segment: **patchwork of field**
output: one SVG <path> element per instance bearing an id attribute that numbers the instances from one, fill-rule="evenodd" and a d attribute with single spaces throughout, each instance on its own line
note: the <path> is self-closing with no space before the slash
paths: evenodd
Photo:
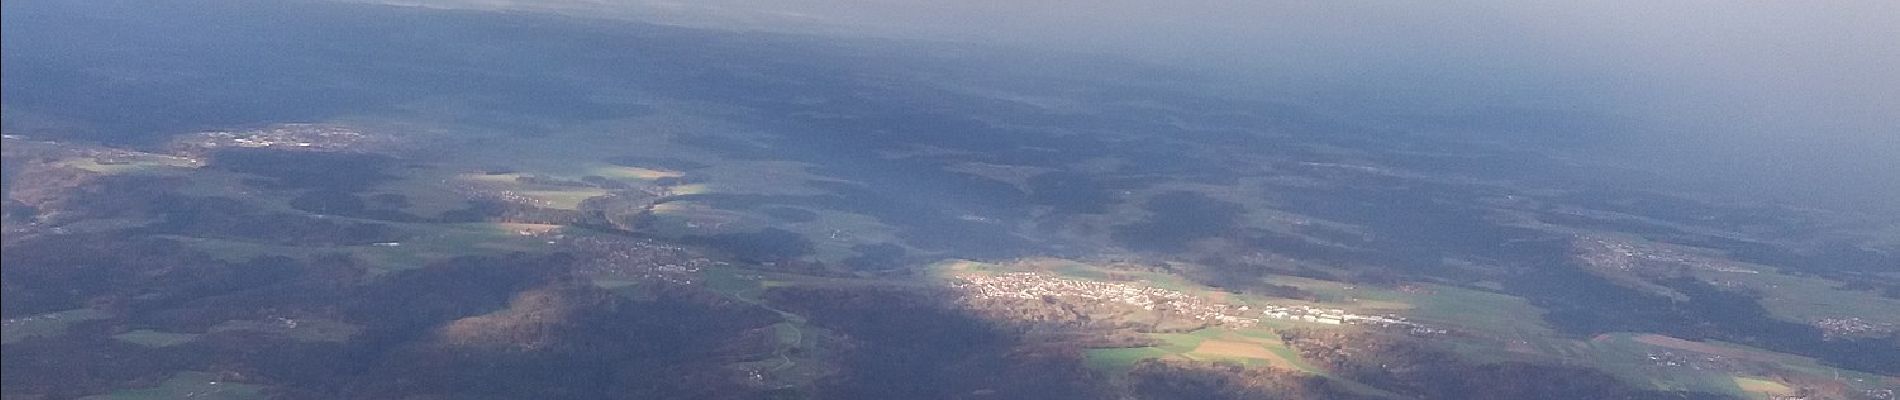
<path id="1" fill-rule="evenodd" d="M 1323 372 L 1301 361 L 1293 350 L 1287 347 L 1268 329 L 1235 330 L 1215 328 L 1208 328 L 1189 333 L 1147 334 L 1163 344 L 1149 347 L 1091 349 L 1087 353 L 1091 365 L 1104 370 L 1122 371 L 1145 359 L 1179 358 L 1188 360 L 1230 362 L 1246 365 L 1272 367 L 1318 374 Z"/>

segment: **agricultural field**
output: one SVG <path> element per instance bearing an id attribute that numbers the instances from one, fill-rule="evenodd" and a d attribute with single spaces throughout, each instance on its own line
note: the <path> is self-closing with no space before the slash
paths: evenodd
<path id="1" fill-rule="evenodd" d="M 1236 330 L 1216 328 L 1208 328 L 1189 333 L 1151 334 L 1147 336 L 1160 341 L 1161 345 L 1149 347 L 1091 349 L 1087 352 L 1091 366 L 1112 371 L 1122 371 L 1143 359 L 1176 358 L 1199 361 L 1229 362 L 1252 366 L 1263 366 L 1319 374 L 1323 372 L 1299 359 L 1296 352 L 1285 346 L 1271 330 L 1263 329 Z"/>

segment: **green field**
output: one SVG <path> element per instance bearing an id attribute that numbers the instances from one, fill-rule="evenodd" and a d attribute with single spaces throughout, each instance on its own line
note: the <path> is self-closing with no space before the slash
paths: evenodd
<path id="1" fill-rule="evenodd" d="M 146 329 L 141 329 L 113 335 L 114 339 L 151 347 L 170 347 L 192 342 L 198 338 L 201 334 L 182 333 L 162 332 Z"/>
<path id="2" fill-rule="evenodd" d="M 102 174 L 117 174 L 159 172 L 169 169 L 187 169 L 196 167 L 191 161 L 185 158 L 153 153 L 135 153 L 127 152 L 121 159 L 103 164 L 100 159 L 93 157 L 73 157 L 60 160 L 59 164 Z"/>
<path id="3" fill-rule="evenodd" d="M 1808 323 L 1821 318 L 1858 317 L 1873 323 L 1900 324 L 1900 300 L 1884 297 L 1872 291 L 1857 291 L 1837 289 L 1845 283 L 1812 276 L 1795 276 L 1783 274 L 1766 267 L 1760 267 L 1760 273 L 1746 273 L 1697 270 L 1696 276 L 1707 281 L 1735 283 L 1763 293 L 1761 305 L 1776 317 L 1793 322 Z"/>

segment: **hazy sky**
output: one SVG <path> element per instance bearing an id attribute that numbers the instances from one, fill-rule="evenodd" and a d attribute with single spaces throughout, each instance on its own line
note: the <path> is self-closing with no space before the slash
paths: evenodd
<path id="1" fill-rule="evenodd" d="M 1687 173 L 1740 178 L 1746 186 L 1789 196 L 1824 197 L 1841 204 L 1884 203 L 1900 208 L 1900 136 L 1900 1 L 1641 1 L 1527 2 L 1506 0 L 1341 2 L 1236 0 L 970 0 L 939 2 L 904 0 L 762 0 L 642 1 L 392 0 L 441 5 L 584 10 L 589 14 L 728 28 L 998 42 L 1117 54 L 1243 78 L 1276 95 L 1352 102 L 1353 107 L 1408 113 L 1470 112 L 1498 108 L 1550 109 L 1627 118 L 1633 131 L 1610 146 L 1636 158 Z"/>

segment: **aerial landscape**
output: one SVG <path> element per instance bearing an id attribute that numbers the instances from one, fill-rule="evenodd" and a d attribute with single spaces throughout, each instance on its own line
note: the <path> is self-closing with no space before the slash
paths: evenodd
<path id="1" fill-rule="evenodd" d="M 318 1 L 21 1 L 4 3 L 0 247 L 0 397 L 7 399 L 1836 399 L 1900 400 L 1900 213 L 1701 191 L 1677 176 L 1511 136 L 1469 134 L 1510 124 L 1414 114 L 1373 120 L 1179 69 L 1092 52 L 1049 52 L 1001 45 L 726 30 L 559 13 Z"/>

